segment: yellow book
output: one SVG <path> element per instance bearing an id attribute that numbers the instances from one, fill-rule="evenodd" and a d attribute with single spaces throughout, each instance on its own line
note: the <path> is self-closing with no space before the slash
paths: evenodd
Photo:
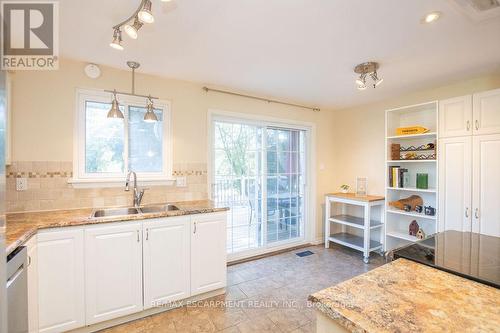
<path id="1" fill-rule="evenodd" d="M 396 135 L 403 135 L 422 134 L 430 131 L 426 128 L 421 126 L 411 126 L 409 127 L 401 127 L 396 129 Z"/>

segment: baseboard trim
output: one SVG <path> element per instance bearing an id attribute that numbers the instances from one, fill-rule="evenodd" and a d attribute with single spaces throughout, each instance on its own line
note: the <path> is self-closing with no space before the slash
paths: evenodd
<path id="1" fill-rule="evenodd" d="M 171 305 L 167 305 L 153 308 L 129 315 L 122 317 L 95 324 L 80 328 L 71 331 L 69 332 L 76 333 L 91 333 L 123 324 L 144 318 L 153 315 L 157 314 L 174 309 L 180 307 L 189 303 L 200 301 L 208 298 L 220 295 L 225 293 L 226 289 L 225 288 L 221 288 L 216 290 L 205 293 L 171 303 Z"/>
<path id="2" fill-rule="evenodd" d="M 313 245 L 312 243 L 304 243 L 306 244 L 302 244 L 282 249 L 272 251 L 240 259 L 233 260 L 229 262 L 228 262 L 227 266 L 230 266 L 260 259 L 280 254 L 304 248 Z"/>

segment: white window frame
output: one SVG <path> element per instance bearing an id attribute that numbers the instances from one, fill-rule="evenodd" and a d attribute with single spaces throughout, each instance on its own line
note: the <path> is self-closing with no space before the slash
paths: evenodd
<path id="1" fill-rule="evenodd" d="M 128 107 L 132 106 L 145 107 L 146 99 L 142 97 L 123 95 L 116 96 L 120 104 L 124 107 L 125 123 L 124 151 L 125 152 L 125 169 L 124 173 L 108 174 L 97 173 L 91 174 L 85 172 L 85 146 L 86 102 L 90 102 L 110 103 L 112 99 L 112 94 L 101 90 L 87 89 L 78 88 L 76 91 L 76 102 L 74 122 L 73 174 L 73 178 L 67 181 L 75 187 L 113 187 L 122 186 L 127 173 L 128 161 L 127 159 L 129 146 L 128 143 Z M 171 117 L 171 105 L 170 101 L 164 100 L 154 100 L 155 108 L 162 109 L 163 115 L 163 168 L 162 172 L 156 173 L 151 173 L 137 172 L 137 176 L 138 180 L 141 185 L 171 185 L 174 181 L 172 174 L 172 140 Z"/>
<path id="2" fill-rule="evenodd" d="M 304 218 L 305 223 L 301 237 L 272 243 L 266 247 L 254 249 L 228 254 L 228 261 L 233 262 L 251 257 L 307 244 L 319 244 L 323 238 L 320 237 L 316 239 L 316 229 L 317 225 L 316 216 L 316 179 L 315 175 L 316 165 L 316 124 L 309 122 L 286 119 L 254 114 L 241 113 L 216 109 L 209 109 L 207 113 L 208 123 L 207 122 L 208 144 L 208 166 L 209 198 L 212 198 L 212 193 L 213 174 L 215 167 L 215 161 L 213 151 L 215 137 L 214 122 L 219 121 L 237 122 L 262 126 L 278 127 L 282 127 L 290 129 L 305 130 L 306 146 L 306 177 L 304 187 L 304 192 L 306 195 L 304 202 L 305 211 Z M 264 196 L 263 202 L 266 201 Z M 267 209 L 264 205 L 263 209 Z"/>

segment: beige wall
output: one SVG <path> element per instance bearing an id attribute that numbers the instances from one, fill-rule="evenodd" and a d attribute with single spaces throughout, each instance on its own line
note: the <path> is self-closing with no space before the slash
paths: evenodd
<path id="1" fill-rule="evenodd" d="M 384 194 L 385 142 L 385 110 L 407 105 L 415 104 L 469 94 L 500 87 L 500 73 L 464 80 L 448 85 L 424 90 L 382 102 L 357 107 L 334 111 L 335 116 L 333 126 L 334 130 L 335 180 L 334 188 L 345 183 L 355 187 L 356 176 L 368 176 L 368 191 L 372 194 Z"/>
<path id="2" fill-rule="evenodd" d="M 115 89 L 129 92 L 131 81 L 131 72 L 102 66 L 102 76 L 95 80 L 89 78 L 84 74 L 83 69 L 86 63 L 70 60 L 62 60 L 59 71 L 19 71 L 12 75 L 13 83 L 12 160 L 16 162 L 65 162 L 72 161 L 73 133 L 73 123 L 75 108 L 75 88 L 84 88 Z M 241 113 L 259 114 L 279 118 L 310 122 L 316 124 L 316 139 L 317 143 L 316 156 L 316 168 L 313 172 L 317 181 L 317 235 L 322 234 L 320 204 L 323 193 L 334 190 L 333 181 L 333 170 L 334 158 L 332 154 L 333 136 L 332 130 L 333 112 L 325 110 L 318 113 L 312 111 L 238 97 L 204 92 L 201 84 L 169 79 L 138 73 L 136 77 L 136 92 L 154 95 L 172 102 L 174 165 L 207 165 L 207 109 L 216 109 Z M 16 201 L 15 192 L 9 191 L 11 198 Z M 47 170 L 52 173 L 58 170 Z M 321 164 L 324 170 L 319 170 Z"/>

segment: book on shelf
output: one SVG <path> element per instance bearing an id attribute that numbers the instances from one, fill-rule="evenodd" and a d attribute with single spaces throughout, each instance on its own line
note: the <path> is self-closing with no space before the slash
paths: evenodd
<path id="1" fill-rule="evenodd" d="M 404 168 L 402 168 L 399 166 L 390 166 L 389 169 L 389 186 L 395 188 L 404 188 L 409 186 L 409 184 L 408 169 Z"/>

